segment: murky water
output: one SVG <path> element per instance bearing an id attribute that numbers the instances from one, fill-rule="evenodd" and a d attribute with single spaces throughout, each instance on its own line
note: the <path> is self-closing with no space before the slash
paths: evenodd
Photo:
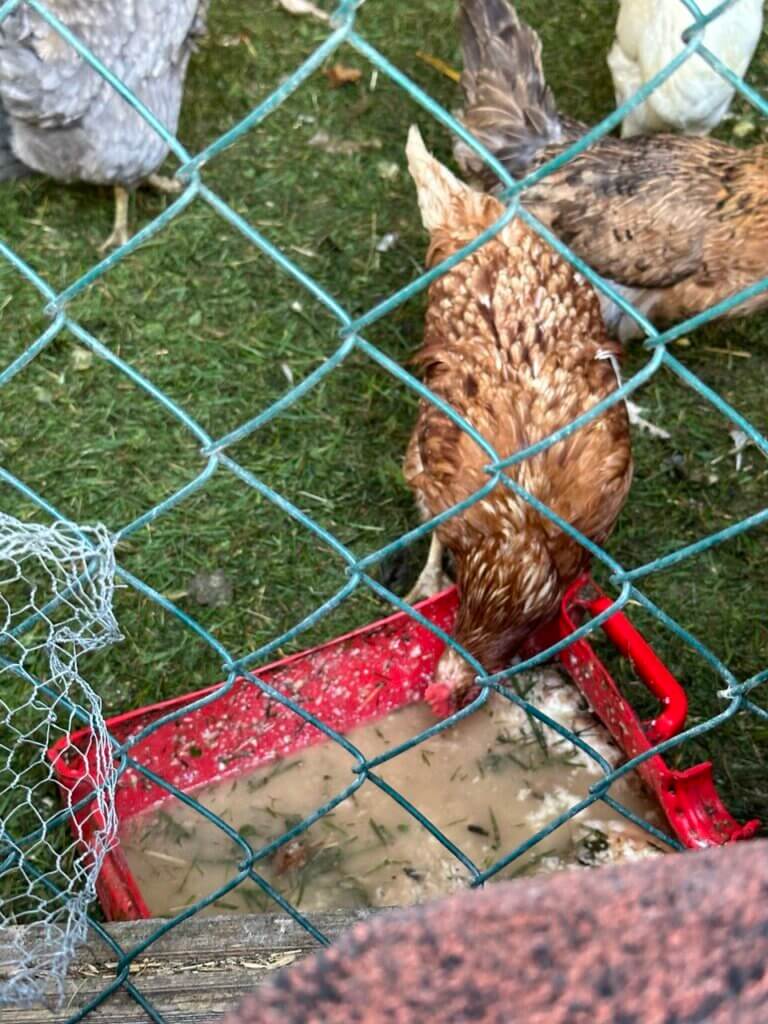
<path id="1" fill-rule="evenodd" d="M 503 698 L 497 696 L 467 720 L 379 767 L 380 777 L 406 797 L 480 868 L 486 869 L 584 796 L 600 771 L 588 757 L 548 729 L 534 731 L 523 712 Z M 466 866 L 386 793 L 369 780 L 350 797 L 297 838 L 257 864 L 259 873 L 302 910 L 411 904 L 466 886 L 471 875 Z M 219 829 L 177 801 L 131 820 L 122 831 L 122 847 L 153 915 L 173 914 L 234 878 L 243 851 Z M 353 757 L 331 742 L 319 744 L 249 775 L 198 789 L 195 797 L 233 827 L 257 850 L 339 793 L 355 779 Z M 598 802 L 543 840 L 496 878 L 657 854 L 647 835 Z M 614 764 L 621 755 L 584 705 L 578 693 L 555 672 L 539 673 L 528 698 L 553 718 L 581 735 Z M 435 723 L 430 710 L 417 704 L 349 734 L 349 739 L 368 757 L 385 752 Z M 207 912 L 276 910 L 276 904 L 249 880 L 222 896 Z M 661 827 L 659 811 L 633 780 L 616 784 L 611 793 L 647 820 Z"/>

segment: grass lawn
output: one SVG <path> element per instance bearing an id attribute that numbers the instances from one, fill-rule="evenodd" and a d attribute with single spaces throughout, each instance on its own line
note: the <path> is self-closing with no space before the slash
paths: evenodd
<path id="1" fill-rule="evenodd" d="M 250 419 L 323 362 L 338 346 L 338 324 L 319 303 L 200 200 L 145 246 L 115 267 L 72 303 L 70 311 L 80 324 L 187 410 L 214 437 Z M 417 275 L 426 245 L 403 152 L 408 126 L 416 120 L 440 157 L 451 159 L 447 133 L 394 85 L 345 47 L 331 59 L 362 69 L 361 82 L 334 90 L 319 72 L 270 117 L 205 167 L 204 182 L 352 312 L 360 314 Z M 197 439 L 114 368 L 86 354 L 73 336 L 64 333 L 1 391 L 0 463 L 72 520 L 121 528 L 196 476 L 203 468 Z M 243 655 L 291 627 L 345 583 L 344 565 L 334 553 L 235 477 L 220 469 L 202 490 L 119 545 L 119 562 L 206 626 L 233 655 Z M 291 409 L 229 450 L 233 458 L 361 554 L 375 550 L 416 524 L 416 513 L 399 468 L 416 409 L 414 396 L 362 355 L 353 355 Z M 609 550 L 625 567 L 643 563 L 757 512 L 767 503 L 768 463 L 754 448 L 745 452 L 743 469 L 736 473 L 727 423 L 700 397 L 666 372 L 659 372 L 639 395 L 647 416 L 672 432 L 668 442 L 635 436 L 636 483 Z M 268 1 L 213 0 L 209 37 L 191 63 L 179 135 L 194 153 L 239 121 L 312 51 L 327 33 L 317 22 L 289 16 Z M 741 680 L 766 667 L 768 656 L 766 531 L 757 529 L 646 581 L 647 596 L 709 646 Z M 126 587 L 117 596 L 116 613 L 126 641 L 83 664 L 109 714 L 189 691 L 221 678 L 221 658 L 161 608 Z M 109 191 L 31 178 L 1 186 L 0 235 L 58 290 L 77 278 L 97 259 L 96 247 L 109 233 L 113 209 Z M 519 8 L 543 36 L 546 71 L 564 112 L 591 121 L 613 109 L 612 87 L 604 58 L 612 38 L 615 9 L 601 0 L 520 1 Z M 361 33 L 449 110 L 460 104 L 459 87 L 417 56 L 419 49 L 460 67 L 453 0 L 368 0 L 357 21 Z M 674 346 L 675 355 L 765 432 L 768 427 L 768 316 L 700 330 Z M 733 813 L 768 817 L 763 761 L 768 723 L 743 714 L 674 755 L 680 765 L 711 756 Z M 47 325 L 39 295 L 5 262 L 0 267 L 0 367 L 19 354 Z M 689 690 L 692 722 L 722 711 L 722 680 L 662 626 L 639 614 L 636 620 Z M 399 363 L 407 361 L 420 339 L 424 299 L 420 295 L 365 332 L 367 338 Z M 285 651 L 310 645 L 387 613 L 386 605 L 362 590 Z M 195 574 L 222 569 L 235 588 L 231 604 L 201 606 L 188 591 Z M 746 146 L 765 141 L 766 125 L 740 101 L 719 134 Z M 404 594 L 425 550 L 425 545 L 380 568 L 381 579 Z M 169 200 L 141 190 L 131 202 L 131 225 L 147 224 Z M 0 483 L 0 509 L 43 522 L 45 516 L 12 488 Z M 755 86 L 768 88 L 768 46 L 760 48 L 749 76 Z M 626 373 L 643 366 L 649 353 L 638 346 L 627 352 Z M 317 145 L 318 131 L 348 147 Z M 5 678 L 9 704 L 23 692 Z M 378 242 L 396 232 L 395 246 L 379 252 Z"/>

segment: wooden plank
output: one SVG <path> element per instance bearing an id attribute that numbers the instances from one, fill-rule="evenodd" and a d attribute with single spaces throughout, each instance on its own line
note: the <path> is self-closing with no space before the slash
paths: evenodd
<path id="1" fill-rule="evenodd" d="M 238 1001 L 243 994 L 261 985 L 275 970 L 287 966 L 319 948 L 317 942 L 288 916 L 262 914 L 191 918 L 148 947 L 131 965 L 130 980 L 168 1024 L 205 1024 Z M 4 1007 L 0 1013 L 1 1024 L 64 1024 L 115 978 L 117 962 L 113 951 L 96 936 L 81 947 L 69 969 L 64 1002 L 60 1009 Z M 145 1024 L 152 1019 L 129 995 L 120 989 L 86 1018 L 87 1024 Z M 106 929 L 126 951 L 145 940 L 162 922 L 153 920 L 106 925 Z M 313 923 L 332 939 L 353 923 L 371 915 L 371 910 L 313 913 Z M 0 966 L 6 961 L 7 943 L 19 929 L 13 928 L 0 936 Z"/>

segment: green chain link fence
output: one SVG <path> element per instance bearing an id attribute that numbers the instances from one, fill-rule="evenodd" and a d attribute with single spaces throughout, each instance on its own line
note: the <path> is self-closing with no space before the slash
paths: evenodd
<path id="1" fill-rule="evenodd" d="M 157 720 L 122 746 L 112 739 L 118 774 L 130 766 L 221 829 L 240 850 L 243 858 L 234 879 L 157 928 L 147 940 L 124 949 L 91 917 L 88 926 L 113 950 L 117 961 L 114 980 L 91 1002 L 71 1017 L 70 1024 L 84 1019 L 115 992 L 123 988 L 158 1023 L 164 1019 L 130 979 L 131 964 L 160 937 L 240 884 L 250 879 L 322 944 L 328 941 L 317 927 L 259 874 L 259 862 L 302 833 L 366 782 L 383 789 L 465 864 L 475 885 L 482 884 L 585 808 L 600 800 L 660 839 L 675 844 L 612 797 L 610 787 L 648 757 L 677 746 L 745 711 L 768 720 L 768 713 L 751 699 L 753 690 L 768 679 L 768 668 L 741 680 L 719 658 L 644 594 L 639 585 L 648 577 L 768 521 L 768 508 L 649 563 L 627 569 L 523 490 L 505 470 L 560 441 L 666 368 L 740 428 L 761 452 L 768 455 L 768 439 L 668 351 L 668 344 L 768 287 L 767 278 L 689 320 L 661 333 L 521 205 L 525 190 L 617 126 L 625 116 L 694 53 L 705 60 L 765 117 L 768 103 L 703 45 L 703 28 L 735 2 L 727 0 L 705 16 L 694 0 L 681 0 L 692 16 L 682 52 L 637 94 L 553 160 L 517 182 L 448 113 L 355 30 L 357 0 L 342 0 L 331 19 L 329 33 L 322 45 L 243 120 L 196 155 L 190 154 L 113 74 L 38 0 L 26 0 L 164 139 L 179 162 L 176 178 L 185 186 L 179 197 L 129 241 L 59 293 L 1 239 L 0 254 L 39 292 L 51 325 L 0 373 L 0 387 L 7 384 L 65 330 L 156 401 L 198 440 L 201 472 L 173 494 L 126 525 L 111 524 L 114 542 L 129 537 L 200 491 L 217 472 L 231 473 L 307 530 L 345 561 L 348 580 L 341 589 L 285 633 L 244 656 L 234 654 L 182 609 L 117 564 L 116 577 L 164 609 L 221 658 L 228 680 L 211 695 Z M 349 741 L 258 677 L 255 667 L 277 649 L 307 631 L 360 588 L 367 588 L 454 646 L 453 639 L 412 609 L 371 574 L 383 559 L 420 538 L 499 484 L 510 488 L 588 549 L 607 569 L 619 594 L 608 609 L 547 651 L 492 676 L 475 663 L 482 689 L 471 705 L 376 759 L 367 759 Z M 506 209 L 500 220 L 465 248 L 357 318 L 204 183 L 204 164 L 267 118 L 344 43 L 352 47 L 446 128 L 467 141 L 501 180 Z M 521 218 L 644 329 L 649 357 L 645 365 L 608 398 L 550 437 L 503 460 L 473 428 L 364 336 L 364 330 L 403 303 L 488 240 L 515 216 Z M 83 327 L 67 310 L 74 299 L 136 248 L 159 234 L 194 202 L 206 203 L 338 320 L 338 347 L 322 364 L 262 412 L 225 435 L 214 437 L 145 376 Z M 435 403 L 488 453 L 488 483 L 469 499 L 360 560 L 323 527 L 230 456 L 231 446 L 273 421 L 330 374 L 353 352 L 363 353 L 405 387 Z M 476 711 L 494 689 L 584 751 L 604 773 L 587 797 L 556 817 L 529 839 L 482 871 L 374 769 Z M 273 699 L 344 747 L 356 762 L 354 781 L 338 795 L 268 845 L 257 849 L 216 815 L 133 759 L 131 749 L 163 724 L 219 698 L 243 675 Z M 513 677 L 549 660 L 554 654 L 595 629 L 630 600 L 641 605 L 684 644 L 694 648 L 723 681 L 721 712 L 615 770 L 585 740 L 558 724 L 507 686 Z M 18 673 L 34 689 L 35 697 L 65 712 L 69 723 L 91 723 L 89 708 L 63 697 L 51 683 L 30 679 L 8 653 L 0 657 L 0 669 Z M 51 878 L 25 861 L 25 852 L 41 837 L 39 830 L 27 835 L 0 835 L 0 874 L 22 869 L 55 890 Z M 45 498 L 1 466 L 0 478 L 52 520 L 64 519 Z M 5 634 L 3 643 L 30 630 L 46 608 Z M 91 534 L 71 526 L 88 551 L 97 552 Z M 62 812 L 41 827 L 67 829 L 67 812 Z M 0 6 L 0 21 L 22 2 L 10 0 Z"/>

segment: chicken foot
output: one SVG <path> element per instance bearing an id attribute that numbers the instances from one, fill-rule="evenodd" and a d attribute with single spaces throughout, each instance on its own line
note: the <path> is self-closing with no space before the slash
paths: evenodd
<path id="1" fill-rule="evenodd" d="M 671 438 L 671 434 L 663 428 L 657 426 L 642 416 L 643 408 L 625 397 L 625 404 L 630 424 L 648 433 L 656 439 L 667 440 Z M 602 351 L 597 355 L 597 359 L 606 359 L 610 362 L 615 374 L 618 386 L 622 387 L 622 379 L 618 360 L 612 351 Z"/>
<path id="2" fill-rule="evenodd" d="M 157 174 L 151 174 L 146 180 L 146 185 L 161 193 L 173 195 L 178 194 L 183 191 L 184 187 L 183 183 L 174 178 Z"/>
<path id="3" fill-rule="evenodd" d="M 449 578 L 442 569 L 443 545 L 439 539 L 436 532 L 432 532 L 430 547 L 426 563 L 415 584 L 404 599 L 407 603 L 412 604 L 433 596 L 449 586 L 451 582 Z"/>
<path id="4" fill-rule="evenodd" d="M 99 253 L 103 254 L 109 250 L 124 245 L 131 237 L 128 228 L 128 213 L 129 191 L 122 186 L 116 185 L 114 189 L 115 197 L 115 215 L 113 229 L 109 236 L 98 249 Z M 149 187 L 163 194 L 172 195 L 180 193 L 185 188 L 183 184 L 175 179 L 157 174 L 150 174 L 145 183 Z"/>

